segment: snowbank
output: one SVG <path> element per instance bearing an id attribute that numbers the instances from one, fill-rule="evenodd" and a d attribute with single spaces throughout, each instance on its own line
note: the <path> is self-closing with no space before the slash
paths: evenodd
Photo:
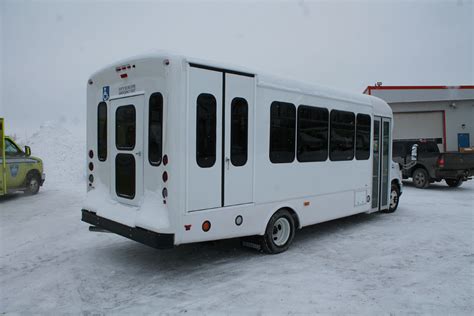
<path id="1" fill-rule="evenodd" d="M 40 129 L 30 137 L 18 139 L 18 143 L 22 146 L 27 145 L 31 147 L 32 155 L 43 160 L 46 177 L 46 181 L 44 185 L 44 189 L 61 190 L 61 189 L 76 190 L 85 190 L 86 164 L 85 137 L 85 132 L 81 133 L 77 128 L 71 133 L 72 129 L 57 121 L 48 121 L 41 125 Z"/>

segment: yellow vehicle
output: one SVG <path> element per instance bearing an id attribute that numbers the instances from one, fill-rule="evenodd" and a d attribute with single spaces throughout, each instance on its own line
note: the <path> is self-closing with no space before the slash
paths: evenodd
<path id="1" fill-rule="evenodd" d="M 31 156 L 31 149 L 26 145 L 24 151 L 14 142 L 12 138 L 5 136 L 5 130 L 4 119 L 0 117 L 0 196 L 10 193 L 21 191 L 30 194 L 36 194 L 44 183 L 45 177 L 43 170 L 43 164 L 41 159 Z"/>

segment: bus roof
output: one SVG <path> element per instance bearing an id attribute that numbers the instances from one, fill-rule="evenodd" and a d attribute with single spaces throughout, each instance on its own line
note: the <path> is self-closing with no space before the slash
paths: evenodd
<path id="1" fill-rule="evenodd" d="M 118 65 L 129 63 L 132 61 L 155 58 L 160 59 L 166 58 L 180 60 L 180 59 L 188 63 L 202 66 L 205 68 L 209 68 L 217 70 L 225 70 L 244 75 L 255 76 L 257 81 L 257 85 L 263 87 L 272 88 L 314 96 L 329 99 L 346 101 L 356 104 L 373 107 L 375 115 L 392 116 L 392 110 L 385 101 L 376 97 L 366 94 L 342 91 L 337 89 L 327 87 L 284 78 L 264 73 L 243 67 L 225 63 L 212 61 L 191 57 L 168 51 L 160 50 L 155 52 L 146 54 L 139 55 L 117 61 L 102 68 L 94 73 L 91 77 L 95 76 L 111 67 L 115 68 Z"/>

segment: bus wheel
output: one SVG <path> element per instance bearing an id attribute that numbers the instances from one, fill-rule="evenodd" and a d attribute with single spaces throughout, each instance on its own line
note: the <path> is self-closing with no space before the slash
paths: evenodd
<path id="1" fill-rule="evenodd" d="M 449 187 L 457 187 L 461 186 L 461 185 L 463 181 L 461 178 L 456 178 L 458 179 L 445 179 L 446 182 Z"/>
<path id="2" fill-rule="evenodd" d="M 397 185 L 392 183 L 391 188 L 389 205 L 389 209 L 382 211 L 385 213 L 391 213 L 395 212 L 398 206 L 399 202 L 400 192 L 397 186 Z"/>
<path id="3" fill-rule="evenodd" d="M 421 168 L 419 168 L 414 171 L 412 176 L 415 187 L 420 188 L 426 188 L 429 184 L 428 174 L 425 169 Z"/>
<path id="4" fill-rule="evenodd" d="M 40 186 L 40 180 L 41 182 L 39 175 L 35 173 L 30 173 L 27 178 L 26 185 L 26 189 L 25 193 L 30 194 L 28 195 L 33 195 L 38 193 Z"/>
<path id="5" fill-rule="evenodd" d="M 295 233 L 295 222 L 293 217 L 287 209 L 281 209 L 274 214 L 270 219 L 266 229 L 265 234 L 262 241 L 262 249 L 267 253 L 271 254 L 275 254 L 283 252 L 287 250 L 293 240 Z"/>

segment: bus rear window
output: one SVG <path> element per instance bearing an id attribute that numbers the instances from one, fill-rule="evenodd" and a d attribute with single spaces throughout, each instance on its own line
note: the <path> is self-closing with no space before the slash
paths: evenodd
<path id="1" fill-rule="evenodd" d="M 162 146 L 163 124 L 163 98 L 161 93 L 154 93 L 150 96 L 149 105 L 149 118 L 148 153 L 148 157 L 150 164 L 156 166 L 160 165 L 162 157 Z"/>
<path id="2" fill-rule="evenodd" d="M 119 106 L 116 111 L 116 131 L 115 140 L 117 149 L 122 150 L 132 150 L 135 148 L 136 136 L 136 111 L 134 105 Z"/>
<path id="3" fill-rule="evenodd" d="M 107 157 L 107 106 L 105 102 L 101 102 L 98 106 L 98 114 L 97 137 L 97 145 L 98 159 L 101 161 L 105 161 Z"/>

